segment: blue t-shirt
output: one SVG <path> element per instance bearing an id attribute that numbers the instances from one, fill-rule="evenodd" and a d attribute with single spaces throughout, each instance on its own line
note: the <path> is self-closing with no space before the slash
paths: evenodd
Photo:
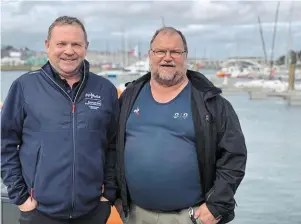
<path id="1" fill-rule="evenodd" d="M 157 103 L 152 96 L 149 82 L 143 87 L 135 103 L 127 122 L 126 131 L 125 156 L 125 173 L 129 191 L 132 199 L 139 206 L 146 209 L 152 209 L 166 211 L 176 210 L 195 205 L 203 200 L 198 165 L 197 155 L 195 143 L 195 135 L 191 109 L 191 86 L 190 81 L 185 88 L 171 101 L 167 103 Z"/>

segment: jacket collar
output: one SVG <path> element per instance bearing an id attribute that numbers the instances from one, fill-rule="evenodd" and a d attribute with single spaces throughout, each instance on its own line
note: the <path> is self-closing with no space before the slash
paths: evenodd
<path id="1" fill-rule="evenodd" d="M 46 64 L 42 66 L 42 68 L 47 74 L 47 75 L 53 79 L 54 75 L 53 72 L 54 74 L 54 72 L 49 61 L 48 60 Z M 83 68 L 81 70 L 82 75 L 85 75 L 87 77 L 89 73 L 89 62 L 86 60 L 83 61 L 83 66 L 82 66 Z"/>
<path id="2" fill-rule="evenodd" d="M 53 78 L 53 71 L 49 62 L 49 60 L 45 65 L 41 67 L 42 72 L 41 73 L 46 79 L 50 85 L 54 86 L 52 87 L 59 89 L 57 90 L 62 90 L 58 84 L 57 85 L 55 81 Z M 77 95 L 81 96 L 81 93 L 85 87 L 89 78 L 89 62 L 85 60 L 84 59 L 83 66 L 83 77 L 81 80 L 80 88 L 79 89 Z"/>

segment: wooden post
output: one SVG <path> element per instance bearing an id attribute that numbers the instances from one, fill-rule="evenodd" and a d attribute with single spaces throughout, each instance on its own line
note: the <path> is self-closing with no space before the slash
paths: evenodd
<path id="1" fill-rule="evenodd" d="M 289 74 L 288 85 L 288 89 L 289 91 L 293 91 L 294 89 L 295 78 L 295 74 L 296 64 L 290 64 L 289 67 Z"/>
<path id="2" fill-rule="evenodd" d="M 289 62 L 289 74 L 288 87 L 288 91 L 293 91 L 294 89 L 295 73 L 296 63 L 297 59 L 296 56 L 297 58 L 296 52 L 295 52 L 291 50 L 289 53 L 288 64 Z"/>

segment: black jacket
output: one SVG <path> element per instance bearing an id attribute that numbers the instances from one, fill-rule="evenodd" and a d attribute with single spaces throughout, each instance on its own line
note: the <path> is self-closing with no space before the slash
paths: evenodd
<path id="1" fill-rule="evenodd" d="M 234 212 L 235 204 L 234 195 L 245 174 L 245 170 L 247 157 L 247 152 L 244 138 L 237 115 L 229 102 L 221 96 L 221 90 L 213 86 L 213 84 L 201 74 L 193 71 L 188 70 L 187 75 L 192 84 L 192 114 L 196 136 L 196 142 L 200 176 L 201 178 L 203 192 L 209 211 L 217 218 L 223 217 L 219 223 L 227 223 L 234 219 Z M 139 92 L 146 82 L 150 80 L 150 73 L 149 73 L 129 84 L 123 93 L 120 98 L 120 114 L 119 129 L 117 137 L 117 164 L 116 168 L 117 172 L 117 181 L 120 188 L 120 194 L 123 204 L 123 208 L 126 217 L 128 215 L 131 199 L 128 191 L 125 177 L 124 162 L 124 152 L 126 123 Z"/>

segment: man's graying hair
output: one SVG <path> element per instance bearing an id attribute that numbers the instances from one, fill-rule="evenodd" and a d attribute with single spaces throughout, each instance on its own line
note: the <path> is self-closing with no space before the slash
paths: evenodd
<path id="1" fill-rule="evenodd" d="M 79 25 L 83 31 L 84 33 L 85 41 L 88 42 L 87 34 L 85 28 L 83 24 L 80 20 L 75 17 L 65 16 L 60 16 L 62 17 L 58 17 L 50 26 L 48 30 L 48 34 L 47 38 L 49 41 L 51 37 L 51 33 L 54 27 L 58 25 Z"/>
<path id="2" fill-rule="evenodd" d="M 152 44 L 159 33 L 172 34 L 170 35 L 175 34 L 179 34 L 183 42 L 184 47 L 184 51 L 187 53 L 188 53 L 188 49 L 186 39 L 182 33 L 182 32 L 172 27 L 163 27 L 159 29 L 158 29 L 153 36 L 150 43 L 150 48 Z"/>

